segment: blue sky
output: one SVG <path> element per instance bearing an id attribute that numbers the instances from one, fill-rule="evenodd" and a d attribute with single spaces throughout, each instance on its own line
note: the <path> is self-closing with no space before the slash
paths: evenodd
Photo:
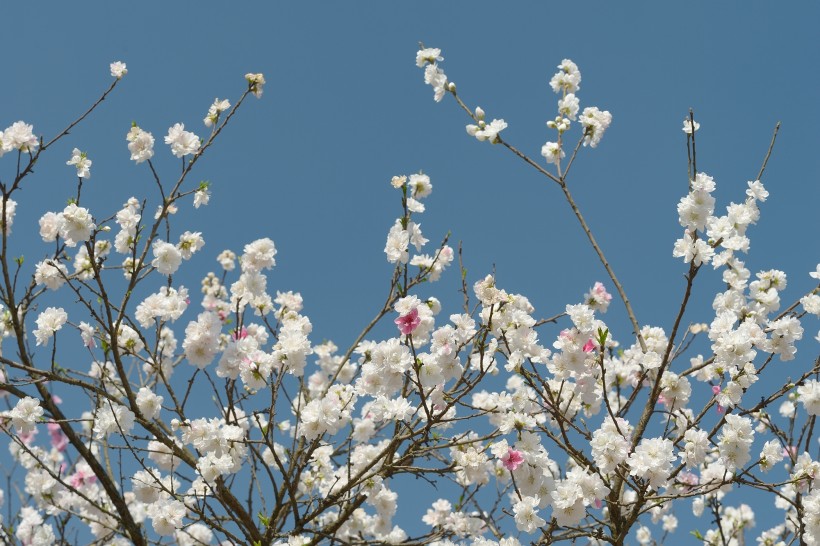
<path id="1" fill-rule="evenodd" d="M 470 284 L 495 268 L 499 287 L 528 296 L 540 316 L 552 316 L 580 299 L 596 280 L 610 283 L 556 187 L 506 151 L 468 137 L 463 126 L 469 121 L 449 97 L 437 105 L 413 61 L 418 42 L 443 49 L 444 69 L 466 102 L 510 123 L 503 137 L 536 159 L 548 135 L 544 122 L 554 116 L 555 98 L 547 83 L 562 58 L 574 59 L 583 74 L 580 103 L 611 111 L 613 123 L 597 150 L 583 149 L 570 180 L 571 188 L 630 297 L 640 322 L 670 328 L 683 288 L 684 265 L 671 257 L 672 245 L 681 232 L 674 207 L 687 190 L 685 138 L 679 127 L 691 106 L 702 126 L 698 136 L 698 167 L 716 178 L 719 209 L 743 198 L 746 182 L 756 176 L 777 120 L 783 124 L 764 181 L 771 194 L 751 235 L 750 270 L 784 269 L 791 277 L 783 302 L 791 303 L 813 285 L 807 275 L 819 260 L 817 205 L 820 200 L 819 120 L 820 52 L 816 28 L 820 10 L 814 3 L 775 6 L 765 2 L 610 3 L 465 2 L 249 3 L 181 2 L 137 5 L 100 2 L 42 4 L 14 3 L 3 6 L 2 128 L 22 118 L 45 136 L 53 135 L 90 104 L 109 83 L 108 63 L 122 59 L 130 73 L 94 116 L 46 155 L 21 195 L 14 244 L 38 261 L 47 250 L 36 236 L 36 220 L 45 211 L 61 208 L 74 189 L 73 171 L 64 165 L 73 146 L 87 151 L 95 166 L 84 197 L 96 216 L 109 216 L 130 196 L 145 197 L 154 189 L 148 170 L 129 161 L 124 138 L 132 120 L 157 137 L 157 166 L 161 173 L 177 173 L 178 163 L 160 142 L 168 127 L 178 122 L 204 136 L 201 121 L 214 97 L 235 99 L 243 89 L 245 72 L 263 72 L 268 82 L 262 99 L 250 101 L 197 168 L 194 179 L 212 181 L 212 202 L 207 208 L 180 212 L 176 228 L 203 231 L 207 246 L 185 269 L 194 289 L 223 247 L 236 249 L 259 237 L 272 237 L 279 251 L 269 288 L 300 291 L 314 326 L 313 340 L 330 339 L 345 348 L 382 303 L 392 271 L 383 254 L 385 235 L 401 207 L 389 178 L 423 170 L 435 185 L 420 224 L 433 243 L 451 231 L 451 244 L 462 240 Z M 695 291 L 687 321 L 710 322 L 711 300 L 721 278 L 710 270 Z M 423 295 L 436 295 L 452 313 L 460 306 L 458 273 L 453 269 Z M 614 302 L 606 319 L 623 343 L 631 332 L 621 305 Z"/>

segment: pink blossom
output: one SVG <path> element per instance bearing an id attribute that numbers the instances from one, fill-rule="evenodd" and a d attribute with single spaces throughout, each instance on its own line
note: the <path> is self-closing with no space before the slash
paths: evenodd
<path id="1" fill-rule="evenodd" d="M 83 469 L 81 469 L 71 476 L 69 480 L 69 484 L 73 487 L 78 488 L 84 485 L 96 482 L 96 476 L 91 472 L 86 473 Z"/>
<path id="2" fill-rule="evenodd" d="M 681 483 L 690 486 L 695 486 L 699 484 L 699 477 L 695 473 L 683 471 L 678 474 L 677 480 Z"/>
<path id="3" fill-rule="evenodd" d="M 37 434 L 37 429 L 35 429 L 30 432 L 18 433 L 17 435 L 21 442 L 25 445 L 30 445 L 33 440 Z"/>
<path id="4" fill-rule="evenodd" d="M 394 322 L 398 327 L 401 333 L 405 335 L 409 335 L 417 328 L 420 323 L 420 320 L 417 308 L 413 308 L 410 312 L 395 319 Z"/>
<path id="5" fill-rule="evenodd" d="M 583 347 L 583 351 L 587 353 L 591 352 L 593 351 L 595 346 L 593 340 L 589 339 L 585 344 Z"/>
<path id="6" fill-rule="evenodd" d="M 246 328 L 242 327 L 238 334 L 237 333 L 236 331 L 233 332 L 232 337 L 235 340 L 244 339 L 248 336 L 248 332 Z"/>
<path id="7" fill-rule="evenodd" d="M 510 471 L 514 471 L 524 462 L 524 458 L 522 452 L 509 448 L 508 453 L 501 458 L 502 463 L 505 468 Z"/>
<path id="8" fill-rule="evenodd" d="M 721 391 L 721 387 L 718 385 L 713 385 L 712 388 L 713 395 L 717 396 Z M 722 405 L 718 404 L 717 407 L 717 412 L 720 414 L 724 413 L 725 409 Z"/>
<path id="9" fill-rule="evenodd" d="M 600 282 L 596 282 L 593 287 L 593 292 L 604 300 L 608 302 L 612 300 L 612 295 L 608 293 L 604 285 Z"/>
<path id="10" fill-rule="evenodd" d="M 664 404 L 666 403 L 666 399 L 662 394 L 658 396 L 657 402 L 660 404 Z"/>
<path id="11" fill-rule="evenodd" d="M 68 444 L 68 439 L 62 431 L 59 424 L 50 421 L 47 426 L 51 439 L 51 444 L 53 448 L 62 453 L 66 448 Z"/>

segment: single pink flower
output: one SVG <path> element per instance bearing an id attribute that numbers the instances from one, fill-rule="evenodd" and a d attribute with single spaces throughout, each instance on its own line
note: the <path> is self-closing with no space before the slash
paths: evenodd
<path id="1" fill-rule="evenodd" d="M 420 323 L 420 320 L 417 308 L 413 308 L 410 312 L 395 319 L 394 322 L 398 327 L 401 333 L 405 335 L 409 335 L 417 328 Z"/>
<path id="2" fill-rule="evenodd" d="M 69 478 L 69 482 L 72 487 L 78 488 L 88 484 L 94 483 L 96 481 L 96 477 L 92 472 L 87 473 L 82 470 L 79 470 Z"/>
<path id="3" fill-rule="evenodd" d="M 514 471 L 524 462 L 524 458 L 522 452 L 509 448 L 508 453 L 501 458 L 502 463 L 505 468 L 510 471 Z"/>
<path id="4" fill-rule="evenodd" d="M 665 404 L 666 403 L 666 399 L 662 394 L 658 396 L 658 398 L 657 402 L 661 404 Z"/>
<path id="5" fill-rule="evenodd" d="M 612 300 L 612 295 L 608 293 L 604 285 L 600 282 L 596 282 L 593 287 L 593 292 L 597 295 L 603 299 L 608 302 Z"/>
<path id="6" fill-rule="evenodd" d="M 47 426 L 50 436 L 52 447 L 62 453 L 66 448 L 68 444 L 68 439 L 62 431 L 59 424 L 50 421 Z"/>
<path id="7" fill-rule="evenodd" d="M 719 385 L 715 385 L 713 386 L 712 387 L 712 391 L 715 396 L 721 392 L 721 388 Z"/>
<path id="8" fill-rule="evenodd" d="M 23 444 L 29 446 L 34 439 L 38 432 L 36 428 L 30 432 L 24 433 L 18 433 L 18 437 Z"/>
<path id="9" fill-rule="evenodd" d="M 695 486 L 699 484 L 699 477 L 695 473 L 683 471 L 678 474 L 677 480 L 681 483 L 690 486 Z"/>
<path id="10" fill-rule="evenodd" d="M 232 338 L 235 340 L 239 340 L 244 339 L 248 336 L 248 332 L 246 328 L 242 327 L 238 334 L 235 330 L 232 334 Z"/>
<path id="11" fill-rule="evenodd" d="M 61 431 L 59 434 L 51 436 L 51 446 L 59 452 L 64 452 L 68 445 L 69 441 L 67 437 Z"/>
<path id="12" fill-rule="evenodd" d="M 593 340 L 589 339 L 585 344 L 583 347 L 583 351 L 587 353 L 591 352 L 593 351 L 595 346 Z"/>

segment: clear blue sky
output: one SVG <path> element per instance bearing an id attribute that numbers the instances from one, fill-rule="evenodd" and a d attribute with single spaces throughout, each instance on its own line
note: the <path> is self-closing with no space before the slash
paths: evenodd
<path id="1" fill-rule="evenodd" d="M 536 159 L 548 133 L 543 123 L 554 115 L 555 97 L 547 83 L 562 58 L 574 59 L 582 71 L 581 102 L 611 111 L 613 123 L 597 150 L 583 149 L 569 182 L 630 297 L 640 322 L 669 328 L 682 293 L 684 266 L 670 254 L 680 232 L 675 207 L 687 190 L 685 141 L 680 124 L 691 106 L 699 122 L 698 167 L 716 178 L 719 208 L 743 198 L 746 182 L 756 176 L 777 120 L 783 123 L 764 181 L 771 194 L 751 235 L 750 270 L 782 268 L 791 276 L 783 301 L 789 303 L 813 285 L 807 275 L 820 259 L 818 208 L 820 201 L 820 100 L 820 45 L 816 29 L 820 9 L 814 3 L 716 2 L 553 3 L 523 2 L 253 2 L 229 4 L 210 2 L 117 3 L 99 2 L 4 5 L 0 127 L 23 118 L 48 138 L 89 105 L 109 83 L 108 63 L 122 59 L 130 71 L 117 91 L 92 118 L 45 156 L 21 196 L 14 237 L 22 252 L 38 260 L 48 251 L 36 236 L 36 220 L 46 210 L 62 209 L 76 182 L 66 162 L 74 146 L 86 151 L 95 164 L 85 193 L 97 216 L 111 215 L 131 194 L 142 198 L 154 189 L 148 170 L 129 161 L 124 138 L 132 120 L 156 136 L 159 172 L 176 173 L 179 165 L 160 140 L 176 121 L 205 136 L 201 121 L 214 97 L 235 99 L 243 89 L 245 72 L 263 72 L 268 82 L 262 100 L 249 102 L 193 175 L 212 182 L 212 205 L 180 216 L 175 228 L 203 231 L 207 246 L 186 268 L 193 290 L 223 247 L 240 251 L 245 243 L 265 235 L 276 241 L 278 266 L 269 277 L 269 289 L 301 291 L 314 328 L 313 342 L 328 338 L 345 348 L 382 303 L 391 271 L 382 251 L 387 231 L 401 209 L 389 178 L 424 170 L 435 186 L 421 221 L 426 236 L 435 242 L 450 230 L 452 244 L 462 240 L 470 283 L 495 268 L 500 287 L 528 296 L 541 316 L 552 316 L 578 300 L 597 279 L 611 285 L 556 187 L 504 150 L 466 136 L 466 118 L 449 97 L 437 105 L 413 61 L 418 42 L 443 49 L 444 69 L 466 102 L 510 123 L 503 137 Z M 711 280 L 696 289 L 688 321 L 711 321 L 711 299 L 721 279 L 709 270 Z M 425 295 L 437 295 L 453 313 L 459 304 L 457 271 L 452 270 Z M 621 305 L 614 303 L 606 318 L 624 343 L 631 332 Z M 816 335 L 817 323 L 807 322 L 807 338 Z"/>

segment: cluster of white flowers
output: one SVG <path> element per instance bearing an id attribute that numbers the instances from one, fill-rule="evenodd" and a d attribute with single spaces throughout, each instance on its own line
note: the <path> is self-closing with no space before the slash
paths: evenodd
<path id="1" fill-rule="evenodd" d="M 558 72 L 553 75 L 550 81 L 550 85 L 554 92 L 560 95 L 557 105 L 557 116 L 546 123 L 547 127 L 557 131 L 558 141 L 547 141 L 542 147 L 541 154 L 549 164 L 554 164 L 559 166 L 561 161 L 566 155 L 563 149 L 563 134 L 571 128 L 571 122 L 577 120 L 580 107 L 580 101 L 576 94 L 580 88 L 581 74 L 576 64 L 568 59 L 564 59 L 558 67 Z M 596 148 L 604 133 L 611 123 L 612 117 L 609 111 L 602 111 L 595 107 L 586 107 L 581 114 L 580 122 L 583 128 L 583 145 Z"/>
<path id="2" fill-rule="evenodd" d="M 313 440 L 324 434 L 333 435 L 346 425 L 351 422 L 351 412 L 355 406 L 357 396 L 353 387 L 349 385 L 334 385 L 326 395 L 320 399 L 311 400 L 299 411 L 299 433 L 308 440 Z"/>
<path id="3" fill-rule="evenodd" d="M 206 127 L 211 127 L 216 125 L 222 112 L 226 111 L 231 107 L 230 102 L 226 99 L 222 99 L 216 98 L 211 106 L 210 106 L 207 114 L 203 121 Z"/>
<path id="4" fill-rule="evenodd" d="M 186 155 L 194 154 L 200 149 L 200 140 L 198 136 L 191 132 L 184 130 L 184 123 L 177 123 L 170 128 L 164 142 L 169 145 L 174 156 L 182 158 Z"/>
<path id="5" fill-rule="evenodd" d="M 38 263 L 35 267 L 35 273 L 34 280 L 37 285 L 44 285 L 50 290 L 57 290 L 63 285 L 68 277 L 68 271 L 65 265 L 55 260 L 47 259 Z"/>
<path id="6" fill-rule="evenodd" d="M 9 152 L 16 150 L 20 152 L 30 153 L 34 152 L 39 145 L 39 140 L 33 132 L 33 126 L 22 121 L 17 121 L 3 131 L 0 131 L 0 157 Z"/>
<path id="7" fill-rule="evenodd" d="M 653 489 L 658 490 L 665 486 L 672 469 L 672 463 L 676 458 L 673 452 L 673 443 L 667 438 L 643 438 L 639 444 L 629 456 L 627 462 L 630 469 L 630 474 L 646 480 Z"/>
<path id="8" fill-rule="evenodd" d="M 248 73 L 245 75 L 245 79 L 248 83 L 250 92 L 257 98 L 261 98 L 263 92 L 263 88 L 266 82 L 263 74 L 259 73 Z"/>
<path id="9" fill-rule="evenodd" d="M 743 541 L 737 539 L 742 537 L 745 530 L 755 526 L 755 514 L 747 504 L 741 504 L 738 508 L 730 506 L 722 509 L 718 519 L 720 525 L 719 529 L 711 529 L 703 535 L 703 544 L 719 544 L 723 543 L 732 544 L 742 544 Z"/>
<path id="10" fill-rule="evenodd" d="M 609 417 L 604 419 L 600 428 L 593 433 L 591 444 L 593 458 L 600 471 L 605 474 L 610 474 L 628 458 L 631 447 L 630 440 L 632 428 L 626 420 L 622 418 L 613 419 Z"/>
<path id="11" fill-rule="evenodd" d="M 164 275 L 173 275 L 178 269 L 182 262 L 182 253 L 174 244 L 157 239 L 153 242 L 152 249 L 154 258 L 150 265 L 156 268 L 157 272 Z"/>
<path id="12" fill-rule="evenodd" d="M 110 70 L 111 76 L 120 80 L 125 74 L 129 73 L 127 69 L 126 64 L 120 61 L 115 61 L 110 64 Z"/>
<path id="13" fill-rule="evenodd" d="M 725 424 L 721 430 L 721 434 L 718 443 L 721 460 L 725 467 L 731 471 L 743 467 L 751 458 L 750 453 L 750 449 L 753 442 L 754 432 L 752 428 L 752 423 L 750 419 L 731 414 L 725 415 Z"/>
<path id="14" fill-rule="evenodd" d="M 3 197 L 0 205 L 5 209 L 5 215 L 0 221 L 0 225 L 7 236 L 10 235 L 15 216 L 17 203 L 13 200 L 9 198 Z"/>
<path id="15" fill-rule="evenodd" d="M 612 119 L 612 114 L 608 111 L 602 111 L 595 107 L 586 107 L 582 113 L 580 118 L 580 122 L 583 127 L 584 137 L 583 145 L 595 148 L 602 138 L 604 133 L 611 123 Z"/>
<path id="16" fill-rule="evenodd" d="M 78 244 L 89 240 L 96 226 L 88 209 L 71 203 L 60 213 L 49 212 L 42 216 L 39 221 L 41 238 L 45 242 L 55 241 L 59 237 L 63 238 L 67 246 L 74 247 Z"/>
<path id="17" fill-rule="evenodd" d="M 629 535 L 642 545 L 654 543 L 652 524 L 671 534 L 679 526 L 670 502 L 678 495 L 693 497 L 693 513 L 713 510 L 717 524 L 703 535 L 704 544 L 739 544 L 756 519 L 748 505 L 726 506 L 723 496 L 751 469 L 790 475 L 779 483 L 775 505 L 786 512 L 785 524 L 761 533 L 758 543 L 773 545 L 790 534 L 816 545 L 820 539 L 820 463 L 783 440 L 787 437 L 766 411 L 738 412 L 744 393 L 759 380 L 758 353 L 794 360 L 804 314 L 820 315 L 820 296 L 816 289 L 780 316 L 776 316 L 788 278 L 775 268 L 752 274 L 735 254 L 750 249 L 745 230 L 759 218 L 758 204 L 769 196 L 759 181 L 749 182 L 745 202 L 715 217 L 714 179 L 698 172 L 677 208 L 684 234 L 673 251 L 696 269 L 707 262 L 722 268 L 726 290 L 715 296 L 713 322 L 686 329 L 687 335 L 707 334 L 714 357 L 693 357 L 689 371 L 671 367 L 687 344 L 659 327 L 645 326 L 623 350 L 601 318 L 613 298 L 600 281 L 556 318 L 538 322 L 528 298 L 500 288 L 493 274 L 477 280 L 462 313 L 447 314 L 438 298 L 416 295 L 418 283 L 437 280 L 455 257 L 449 245 L 421 255 L 427 241 L 415 216 L 422 213 L 433 187 L 427 174 L 393 177 L 390 184 L 401 192 L 403 212 L 390 229 L 384 251 L 397 276 L 382 316 L 393 312 L 390 338 L 360 340 L 346 353 L 330 341 L 311 344 L 312 325 L 299 292 L 270 292 L 267 274 L 276 264 L 277 246 L 266 236 L 246 244 L 240 256 L 228 249 L 219 254 L 220 274 L 210 273 L 201 281 L 202 312 L 189 322 L 179 351 L 173 324 L 189 309 L 189 291 L 169 277 L 205 245 L 201 232 L 183 231 L 177 245 L 152 235 L 140 250 L 142 204 L 131 197 L 113 218 L 120 229 L 113 242 L 99 239 L 110 220 L 97 227 L 90 212 L 75 202 L 40 219 L 40 235 L 59 250 L 36 264 L 33 279 L 39 295 L 69 283 L 80 295 L 95 284 L 81 282 L 106 269 L 111 246 L 126 258 L 122 266 L 130 289 L 155 272 L 167 276 L 161 287 L 125 296 L 132 314 L 108 326 L 90 303 L 95 323 L 69 323 L 65 309 L 50 306 L 36 316 L 35 344 L 46 345 L 66 324 L 78 330 L 83 344 L 93 356 L 89 372 L 71 377 L 94 385 L 95 408 L 76 420 L 46 421 L 58 418 L 59 397 L 22 397 L 1 416 L 16 464 L 26 470 L 24 491 L 32 506 L 21 508 L 10 528 L 21 544 L 52 544 L 58 541 L 48 518 L 65 512 L 78 515 L 99 543 L 128 544 L 118 512 L 124 503 L 139 527 L 149 518 L 155 534 L 185 546 L 212 543 L 221 529 L 207 526 L 201 513 L 223 517 L 217 502 L 227 502 L 233 477 L 251 465 L 252 485 L 263 475 L 281 484 L 276 501 L 298 507 L 321 507 L 310 526 L 275 545 L 304 546 L 329 527 L 336 541 L 404 544 L 410 535 L 392 522 L 400 507 L 391 476 L 419 469 L 421 460 L 442 462 L 445 474 L 466 493 L 497 483 L 500 509 L 507 520 L 437 499 L 423 517 L 437 546 L 520 546 L 519 538 L 489 539 L 515 528 L 532 535 L 554 525 L 576 531 L 605 522 L 615 507 L 642 513 Z M 559 96 L 556 118 L 546 124 L 559 135 L 541 153 L 560 170 L 564 134 L 576 120 L 583 126 L 582 144 L 596 147 L 612 119 L 610 114 L 593 107 L 580 110 L 578 66 L 565 58 L 549 84 Z M 107 479 L 69 450 L 79 437 L 93 457 L 112 448 L 115 435 L 121 434 L 141 464 L 115 504 L 98 481 Z M 793 428 L 799 411 L 820 416 L 820 382 L 806 374 L 781 399 L 780 414 Z M 185 408 L 197 378 L 216 386 L 215 375 L 231 390 L 217 417 L 194 417 L 192 406 Z M 416 60 L 438 99 L 455 90 L 440 68 L 440 49 L 419 50 Z M 40 145 L 30 126 L 20 122 L 0 133 L 0 155 L 13 150 L 30 154 Z M 201 153 L 202 140 L 176 123 L 164 138 L 176 157 Z M 467 133 L 482 141 L 499 142 L 504 120 L 485 123 L 483 109 L 477 107 Z M 128 136 L 129 150 L 137 164 L 152 158 L 154 138 L 134 125 Z M 718 425 L 708 427 L 706 413 L 688 407 L 698 396 L 696 379 L 713 398 Z M 183 358 L 194 367 L 184 399 L 174 392 L 170 378 Z M 12 320 L 9 310 L 0 310 L 0 332 L 7 336 L 34 306 L 27 302 Z M 91 161 L 76 148 L 69 162 L 80 178 L 89 178 Z M 203 122 L 214 128 L 231 103 L 216 98 Z M 561 321 L 550 350 L 539 337 L 543 323 Z M 248 92 L 260 97 L 265 81 L 262 74 L 247 74 Z M 754 433 L 776 432 L 753 461 Z M 4 229 L 10 228 L 17 203 L 4 196 Z M 662 424 L 634 418 L 647 387 L 644 416 L 663 415 Z M 339 520 L 338 501 L 356 498 L 360 505 Z M 206 181 L 193 192 L 195 208 L 209 201 Z M 38 428 L 48 431 L 51 450 L 36 444 Z M 157 219 L 176 210 L 175 196 L 160 207 Z M 111 75 L 119 80 L 127 71 L 123 63 L 111 63 Z M 9 368 L 0 370 L 0 383 L 17 386 Z M 569 457 L 556 463 L 544 445 Z M 686 120 L 683 130 L 690 135 L 700 127 Z M 174 415 L 167 425 L 159 421 L 162 413 Z M 151 268 L 141 261 L 152 250 Z M 80 245 L 74 257 L 64 250 Z M 281 417 L 289 410 L 295 424 Z M 264 508 L 259 522 L 268 527 Z"/>
<path id="18" fill-rule="evenodd" d="M 117 212 L 115 219 L 121 230 L 115 235 L 114 247 L 118 253 L 125 254 L 130 254 L 135 244 L 137 235 L 137 230 L 141 217 L 139 212 L 141 207 L 139 201 L 132 196 L 123 206 L 121 210 Z"/>
<path id="19" fill-rule="evenodd" d="M 13 427 L 17 430 L 18 434 L 29 434 L 35 430 L 35 425 L 43 415 L 44 410 L 39 404 L 37 399 L 30 397 L 20 398 L 12 410 L 8 413 L 8 417 L 11 418 Z"/>
<path id="20" fill-rule="evenodd" d="M 297 377 L 303 376 L 307 358 L 313 351 L 308 336 L 312 330 L 312 324 L 308 318 L 295 312 L 289 312 L 282 319 L 282 325 L 277 342 L 273 347 L 272 356 L 276 366 Z"/>
<path id="21" fill-rule="evenodd" d="M 20 515 L 20 520 L 19 525 L 15 532 L 15 536 L 22 544 L 42 546 L 50 546 L 56 543 L 57 539 L 52 525 L 44 522 L 43 518 L 36 509 L 29 507 L 22 507 Z"/>
<path id="22" fill-rule="evenodd" d="M 48 342 L 54 333 L 60 330 L 67 320 L 67 313 L 61 308 L 49 307 L 38 315 L 36 322 L 38 328 L 33 331 L 35 336 L 37 345 L 42 345 Z"/>
<path id="23" fill-rule="evenodd" d="M 220 334 L 222 327 L 222 322 L 216 313 L 208 311 L 199 314 L 196 321 L 190 321 L 185 330 L 185 338 L 182 345 L 188 363 L 202 369 L 211 363 L 218 353 L 220 346 Z"/>
<path id="24" fill-rule="evenodd" d="M 98 409 L 95 418 L 93 428 L 95 439 L 99 440 L 106 439 L 112 433 L 128 434 L 134 426 L 135 418 L 135 414 L 129 409 L 121 405 L 104 401 Z"/>
<path id="25" fill-rule="evenodd" d="M 435 528 L 439 528 L 444 531 L 452 533 L 458 537 L 473 537 L 482 534 L 485 528 L 485 524 L 478 514 L 468 514 L 458 510 L 454 510 L 450 502 L 444 499 L 438 499 L 421 519 L 424 523 Z M 450 541 L 443 541 L 442 546 L 450 542 L 450 544 L 456 544 Z"/>
<path id="26" fill-rule="evenodd" d="M 86 153 L 81 151 L 77 148 L 74 148 L 72 152 L 72 157 L 66 164 L 76 167 L 77 173 L 77 177 L 85 179 L 90 178 L 90 168 L 93 162 L 88 158 Z"/>
<path id="27" fill-rule="evenodd" d="M 154 324 L 154 320 L 158 318 L 162 322 L 169 321 L 173 322 L 181 316 L 186 309 L 188 304 L 188 290 L 184 287 L 180 287 L 179 290 L 165 286 L 160 288 L 160 291 L 149 296 L 138 305 L 134 315 L 136 319 L 143 328 L 149 328 Z"/>
<path id="28" fill-rule="evenodd" d="M 581 74 L 576 64 L 572 61 L 568 59 L 564 59 L 558 66 L 559 71 L 552 76 L 549 83 L 555 93 L 564 95 L 577 93 L 580 88 Z"/>
<path id="29" fill-rule="evenodd" d="M 502 119 L 494 119 L 488 124 L 484 121 L 485 114 L 482 108 L 476 107 L 474 114 L 477 124 L 467 124 L 466 129 L 467 133 L 480 141 L 487 141 L 493 144 L 500 142 L 499 132 L 507 128 L 508 124 Z"/>
<path id="30" fill-rule="evenodd" d="M 247 454 L 247 447 L 244 441 L 247 430 L 241 426 L 230 424 L 220 419 L 199 419 L 192 421 L 189 426 L 182 425 L 183 433 L 182 438 L 183 442 L 191 444 L 202 454 L 197 464 L 198 473 L 206 483 L 212 484 L 215 480 L 221 476 L 238 472 Z"/>
<path id="31" fill-rule="evenodd" d="M 432 188 L 429 176 L 422 174 L 415 174 L 408 176 L 394 176 L 391 181 L 392 187 L 402 190 L 407 212 L 404 217 L 396 219 L 388 234 L 386 244 L 384 249 L 388 262 L 395 264 L 408 264 L 419 267 L 426 278 L 431 281 L 438 280 L 441 274 L 452 262 L 454 254 L 451 248 L 445 245 L 433 254 L 421 254 L 422 249 L 428 241 L 422 234 L 421 225 L 412 220 L 413 214 L 421 214 L 425 209 L 421 200 L 431 194 Z M 417 250 L 412 259 L 410 257 L 410 244 Z"/>
<path id="32" fill-rule="evenodd" d="M 434 91 L 434 99 L 437 103 L 441 101 L 446 91 L 455 92 L 455 84 L 448 82 L 446 75 L 440 67 L 439 63 L 445 60 L 441 56 L 441 50 L 437 48 L 422 48 L 416 54 L 416 65 L 420 68 L 424 68 L 424 79 L 425 83 L 432 86 Z"/>
<path id="33" fill-rule="evenodd" d="M 145 131 L 134 124 L 126 136 L 128 143 L 128 149 L 131 154 L 131 160 L 138 164 L 150 159 L 153 157 L 153 151 L 154 139 L 151 133 Z"/>
<path id="34" fill-rule="evenodd" d="M 138 392 L 136 400 L 140 411 L 147 419 L 154 419 L 159 415 L 164 398 L 161 396 L 154 393 L 149 387 L 142 387 Z"/>

